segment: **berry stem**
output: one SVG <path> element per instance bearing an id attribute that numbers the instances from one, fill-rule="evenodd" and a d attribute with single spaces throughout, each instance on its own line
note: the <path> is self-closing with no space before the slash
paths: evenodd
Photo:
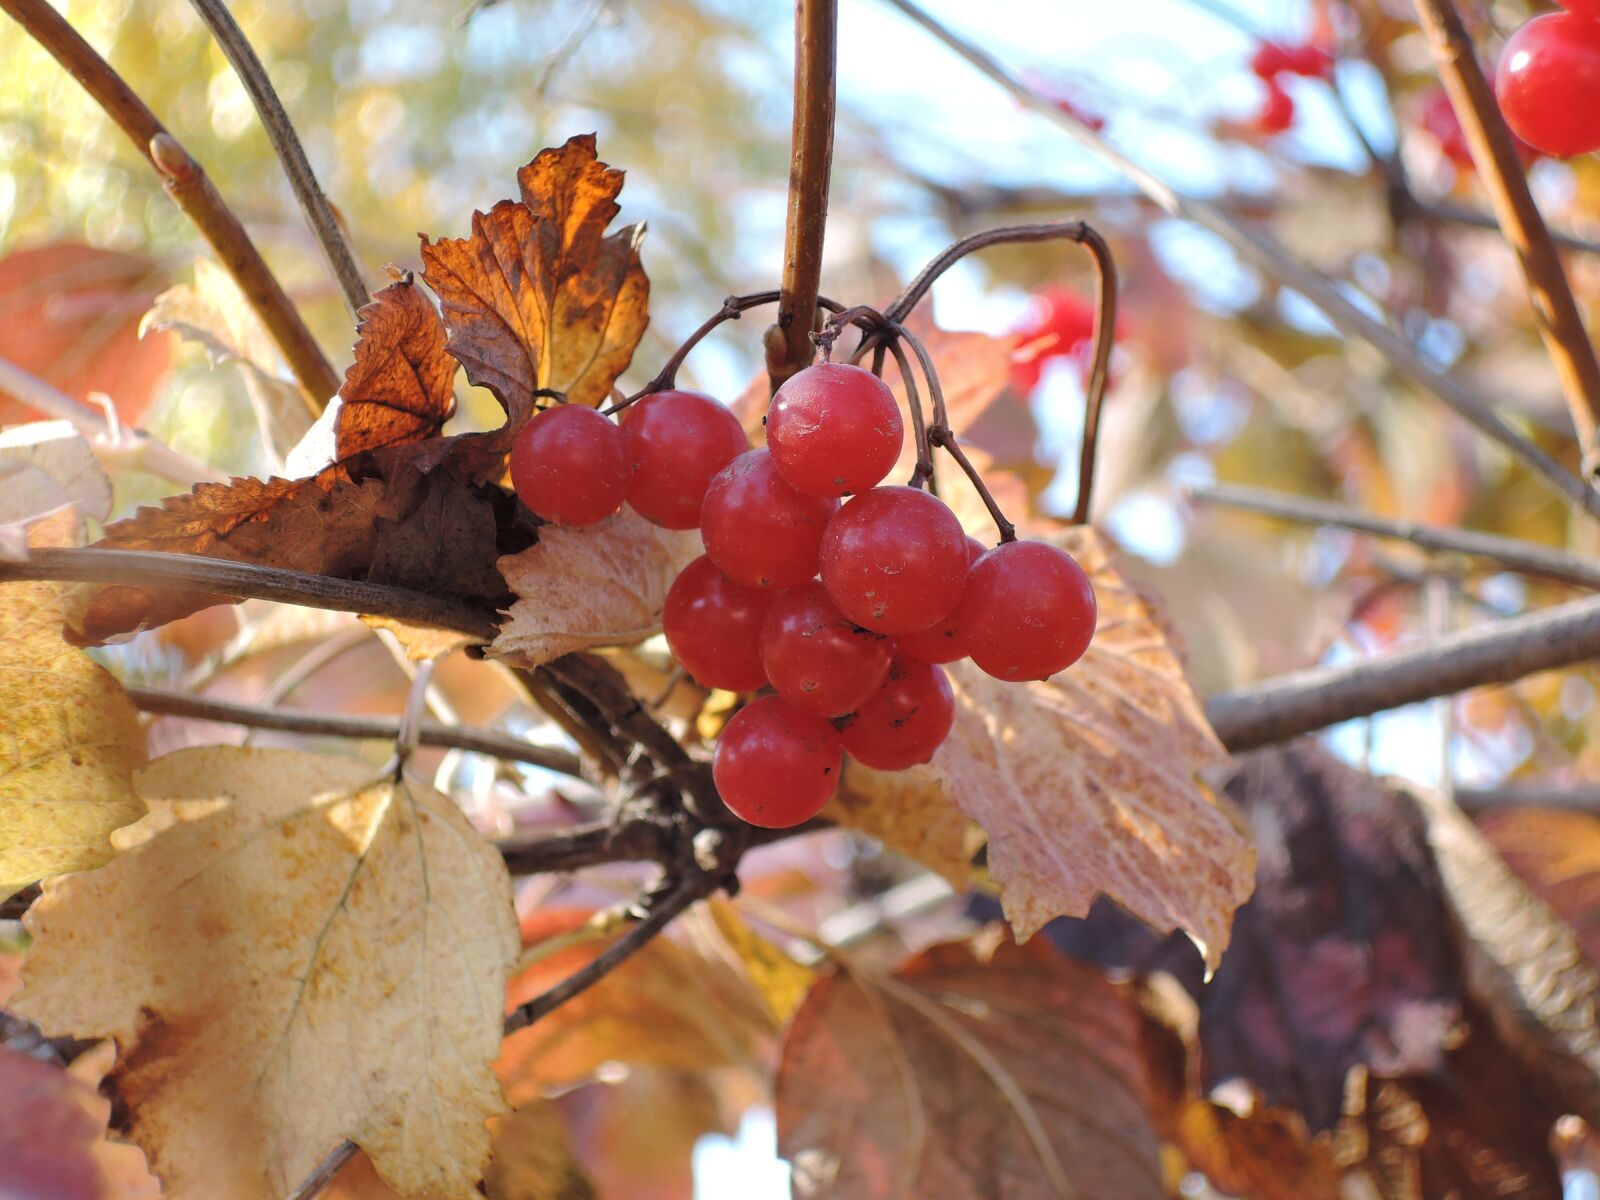
<path id="1" fill-rule="evenodd" d="M 930 354 L 920 340 L 903 326 L 896 324 L 891 329 L 897 340 L 902 339 L 910 345 L 919 362 L 929 388 L 933 418 L 926 435 L 930 445 L 942 448 L 956 461 L 979 494 L 996 525 L 1002 544 L 1016 540 L 1015 526 L 1006 517 L 975 467 L 966 456 L 949 425 L 942 387 Z"/>
<path id="2" fill-rule="evenodd" d="M 1517 150 L 1492 89 L 1479 64 L 1471 40 L 1452 0 L 1413 0 L 1420 23 L 1426 33 L 1441 77 L 1502 231 L 1514 251 L 1526 283 L 1541 336 L 1556 369 L 1579 442 L 1586 476 L 1592 479 L 1600 469 L 1600 365 L 1586 331 L 1553 240 L 1532 197 Z"/>

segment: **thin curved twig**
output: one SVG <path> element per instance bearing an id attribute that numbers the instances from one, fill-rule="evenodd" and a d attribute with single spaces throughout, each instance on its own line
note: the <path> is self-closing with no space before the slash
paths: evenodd
<path id="1" fill-rule="evenodd" d="M 256 52 L 222 0 L 191 0 L 249 95 L 283 167 L 290 184 L 353 315 L 370 300 L 369 290 L 335 213 L 318 182 L 298 136 Z"/>
<path id="2" fill-rule="evenodd" d="M 393 741 L 399 733 L 399 722 L 393 718 L 369 717 L 232 703 L 154 687 L 127 686 L 123 688 L 138 710 L 157 715 L 176 716 L 246 727 L 322 736 Z M 420 723 L 421 744 L 465 750 L 507 760 L 527 763 L 576 778 L 585 778 L 579 757 L 567 750 L 537 745 L 509 735 L 484 730 L 456 727 L 425 719 Z"/>
<path id="3" fill-rule="evenodd" d="M 308 409 L 317 416 L 340 387 L 339 377 L 235 214 L 229 208 L 200 164 L 183 148 L 132 89 L 47 0 L 0 0 L 0 8 L 14 19 L 68 71 L 130 139 L 162 178 L 165 190 L 200 231 L 262 321 L 300 384 Z"/>
<path id="4" fill-rule="evenodd" d="M 1503 420 L 1476 390 L 1434 368 L 1408 340 L 1349 300 L 1337 284 L 1313 268 L 1288 255 L 1273 239 L 1247 226 L 1214 205 L 1183 194 L 1112 145 L 1101 135 L 1014 76 L 991 55 L 960 37 L 911 0 L 885 0 L 1032 111 L 1059 127 L 1094 155 L 1119 170 L 1159 207 L 1174 216 L 1191 221 L 1216 235 L 1271 277 L 1306 296 L 1342 334 L 1370 343 L 1395 370 L 1429 392 L 1513 456 L 1585 514 L 1600 519 L 1600 492 Z"/>
<path id="5" fill-rule="evenodd" d="M 317 608 L 387 617 L 456 631 L 488 643 L 499 632 L 493 614 L 456 600 L 407 589 L 188 554 L 89 547 L 38 549 L 23 563 L 0 563 L 0 581 L 37 580 L 115 584 L 144 588 L 168 586 L 238 599 L 256 598 Z"/>

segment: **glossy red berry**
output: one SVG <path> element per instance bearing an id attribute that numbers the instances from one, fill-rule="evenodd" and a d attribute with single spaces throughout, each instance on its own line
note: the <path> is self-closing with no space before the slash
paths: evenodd
<path id="1" fill-rule="evenodd" d="M 947 617 L 961 599 L 967 561 L 966 538 L 956 517 L 941 501 L 926 492 L 904 486 L 874 488 L 850 499 L 829 522 L 820 553 L 821 579 L 830 599 L 847 618 L 877 633 L 900 634 L 926 629 Z"/>
<path id="2" fill-rule="evenodd" d="M 1443 88 L 1435 86 L 1427 92 L 1419 110 L 1418 122 L 1421 128 L 1435 140 L 1443 157 L 1460 171 L 1471 172 L 1476 168 L 1465 134 L 1460 125 L 1451 102 Z M 1540 157 L 1540 152 L 1512 133 L 1512 142 L 1525 169 Z"/>
<path id="3" fill-rule="evenodd" d="M 968 644 L 959 621 L 960 603 L 948 617 L 929 629 L 902 635 L 897 638 L 897 644 L 903 653 L 927 663 L 947 664 L 969 656 Z M 966 541 L 968 552 L 968 567 L 986 552 L 986 547 L 976 539 L 969 536 Z"/>
<path id="4" fill-rule="evenodd" d="M 703 499 L 711 479 L 750 445 L 736 417 L 715 399 L 697 392 L 670 390 L 647 395 L 623 410 L 620 424 L 631 456 L 632 474 L 626 496 L 628 504 L 648 521 L 669 529 L 684 530 L 698 527 Z"/>
<path id="5" fill-rule="evenodd" d="M 838 500 L 801 494 L 779 476 L 766 449 L 742 453 L 712 479 L 701 510 L 701 535 L 708 556 L 728 577 L 745 586 L 778 589 L 794 586 L 817 574 L 819 549 L 825 529 L 838 506 Z"/>
<path id="6" fill-rule="evenodd" d="M 567 526 L 592 525 L 617 511 L 625 497 L 631 470 L 625 439 L 619 427 L 595 410 L 579 405 L 557 405 L 534 416 L 517 434 L 510 458 L 510 472 L 517 495 L 527 508 L 551 523 Z"/>
<path id="7" fill-rule="evenodd" d="M 845 723 L 841 734 L 845 751 L 862 764 L 880 770 L 902 770 L 930 760 L 951 729 L 954 718 L 954 697 L 942 667 L 901 656 L 896 658 L 881 689 Z"/>
<path id="8" fill-rule="evenodd" d="M 878 690 L 889 671 L 892 643 L 880 635 L 860 628 L 840 614 L 819 582 L 808 581 L 777 595 L 767 616 L 761 636 L 761 659 L 767 678 L 780 697 L 799 710 L 825 717 L 839 716 L 854 710 Z"/>
<path id="9" fill-rule="evenodd" d="M 883 480 L 898 459 L 903 445 L 903 425 L 893 393 L 879 378 L 863 368 L 843 363 L 822 363 L 801 370 L 784 383 L 773 398 L 766 420 L 767 444 L 778 472 L 793 488 L 810 495 L 836 497 L 865 490 Z"/>
<path id="10" fill-rule="evenodd" d="M 663 628 L 673 655 L 683 667 L 701 686 L 749 692 L 767 684 L 760 653 L 761 631 L 774 598 L 773 592 L 738 586 L 719 571 L 704 554 L 682 570 L 670 588 L 664 605 Z"/>
<path id="11" fill-rule="evenodd" d="M 967 637 L 970 656 L 975 664 L 994 677 L 1008 681 L 1044 679 L 1075 663 L 1089 647 L 1096 624 L 1096 601 L 1090 579 L 1072 557 L 1056 547 L 1038 541 L 1016 541 L 989 550 L 971 566 L 957 619 Z"/>
<path id="12" fill-rule="evenodd" d="M 1559 0 L 1561 7 L 1574 14 L 1595 21 L 1600 21 L 1600 0 Z"/>
<path id="13" fill-rule="evenodd" d="M 1565 11 L 1538 16 L 1518 29 L 1506 43 L 1495 81 L 1497 98 L 1506 121 L 1520 138 L 1550 155 L 1567 157 L 1600 149 L 1600 22 Z"/>
<path id="14" fill-rule="evenodd" d="M 768 828 L 789 828 L 814 817 L 836 790 L 842 767 L 841 738 L 831 724 L 824 719 L 797 711 L 777 697 L 762 697 L 738 712 L 721 732 L 713 764 L 713 779 L 726 806 L 747 823 Z"/>

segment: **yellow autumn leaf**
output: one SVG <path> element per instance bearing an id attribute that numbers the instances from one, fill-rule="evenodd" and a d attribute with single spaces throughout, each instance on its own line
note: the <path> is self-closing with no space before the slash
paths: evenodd
<path id="1" fill-rule="evenodd" d="M 973 858 L 985 840 L 982 830 L 943 795 L 938 773 L 926 765 L 895 772 L 877 771 L 847 759 L 839 789 L 822 814 L 842 826 L 859 831 L 936 872 L 961 891 L 975 883 L 980 873 L 973 866 Z"/>
<path id="2" fill-rule="evenodd" d="M 636 643 L 659 629 L 667 591 L 679 571 L 702 551 L 695 531 L 669 531 L 648 523 L 628 507 L 600 524 L 578 530 L 543 526 L 538 543 L 521 553 L 499 559 L 498 569 L 517 598 L 488 653 L 524 667 L 536 666 L 570 652 L 596 646 Z"/>
<path id="3" fill-rule="evenodd" d="M 746 978 L 759 995 L 773 1018 L 774 1028 L 781 1028 L 794 1013 L 816 981 L 818 975 L 812 968 L 798 961 L 752 928 L 734 903 L 714 896 L 706 902 L 705 908 L 716 934 L 734 957 Z"/>
<path id="4" fill-rule="evenodd" d="M 66 588 L 50 583 L 22 583 L 0 587 L 0 712 L 5 712 L 4 734 L 0 736 L 0 898 L 42 877 L 98 867 L 112 857 L 111 832 L 140 818 L 145 808 L 132 788 L 132 773 L 144 758 L 144 739 L 135 708 L 115 679 L 81 651 L 66 644 L 62 637 Z"/>
<path id="5" fill-rule="evenodd" d="M 1097 894 L 1105 893 L 1152 927 L 1187 930 L 1214 968 L 1228 942 L 1233 915 L 1254 887 L 1254 851 L 1245 834 L 1198 780 L 1200 772 L 1228 761 L 1187 680 L 1158 603 L 1124 579 L 1099 533 L 1082 527 L 1064 530 L 1053 540 L 1076 557 L 1095 583 L 1100 619 L 1093 644 L 1079 664 L 1046 680 L 1022 684 L 998 682 L 967 662 L 949 670 L 959 709 L 952 733 L 933 759 L 947 796 L 988 834 L 988 869 L 1019 939 L 1027 937 L 1057 915 L 1085 915 Z"/>
<path id="6" fill-rule="evenodd" d="M 138 774 L 137 787 L 153 811 L 116 840 L 123 852 L 103 871 L 50 881 L 27 919 L 34 940 L 13 1007 L 53 1035 L 115 1038 L 121 1052 L 111 1080 L 132 1116 L 132 1135 L 165 1182 L 169 1199 L 282 1200 L 343 1137 L 362 1145 L 387 1181 L 404 1193 L 473 1200 L 491 1143 L 486 1120 L 505 1109 L 490 1066 L 500 1044 L 505 976 L 519 944 L 509 881 L 500 857 L 448 799 L 419 784 L 378 779 L 359 761 L 296 752 L 207 747 L 166 755 Z"/>

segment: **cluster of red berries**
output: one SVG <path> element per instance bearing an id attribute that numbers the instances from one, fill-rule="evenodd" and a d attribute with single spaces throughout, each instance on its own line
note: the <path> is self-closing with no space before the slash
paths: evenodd
<path id="1" fill-rule="evenodd" d="M 1501 111 L 1513 132 L 1537 149 L 1560 158 L 1600 150 L 1600 0 L 1560 0 L 1565 10 L 1538 16 L 1518 29 L 1506 43 L 1494 83 Z"/>
<path id="2" fill-rule="evenodd" d="M 823 362 L 797 373 L 778 390 L 766 417 L 768 448 L 752 450 L 734 416 L 709 396 L 678 390 L 649 393 L 624 411 L 619 425 L 592 409 L 563 405 L 539 413 L 520 431 L 511 459 L 512 480 L 523 503 L 546 520 L 565 525 L 594 524 L 627 503 L 646 519 L 673 530 L 699 527 L 705 552 L 681 571 L 668 593 L 662 623 L 679 664 L 702 685 L 742 692 L 773 688 L 738 711 L 721 735 L 712 769 L 727 806 L 751 824 L 786 828 L 815 816 L 837 787 L 845 751 L 868 767 L 897 771 L 930 760 L 954 723 L 954 696 L 941 665 L 967 657 L 994 677 L 1010 681 L 1046 678 L 1078 661 L 1095 632 L 1095 598 L 1088 576 L 1068 554 L 1043 542 L 1011 541 L 989 550 L 965 535 L 955 514 L 933 494 L 910 486 L 878 486 L 900 457 L 905 430 L 893 394 L 874 374 L 856 366 Z"/>
<path id="3" fill-rule="evenodd" d="M 1250 69 L 1265 84 L 1265 93 L 1252 123 L 1253 130 L 1266 136 L 1284 132 L 1292 126 L 1296 114 L 1293 99 L 1283 87 L 1283 77 L 1293 75 L 1311 78 L 1325 78 L 1332 72 L 1333 58 L 1327 51 L 1310 42 L 1291 46 L 1264 40 L 1257 47 L 1250 61 Z"/>

